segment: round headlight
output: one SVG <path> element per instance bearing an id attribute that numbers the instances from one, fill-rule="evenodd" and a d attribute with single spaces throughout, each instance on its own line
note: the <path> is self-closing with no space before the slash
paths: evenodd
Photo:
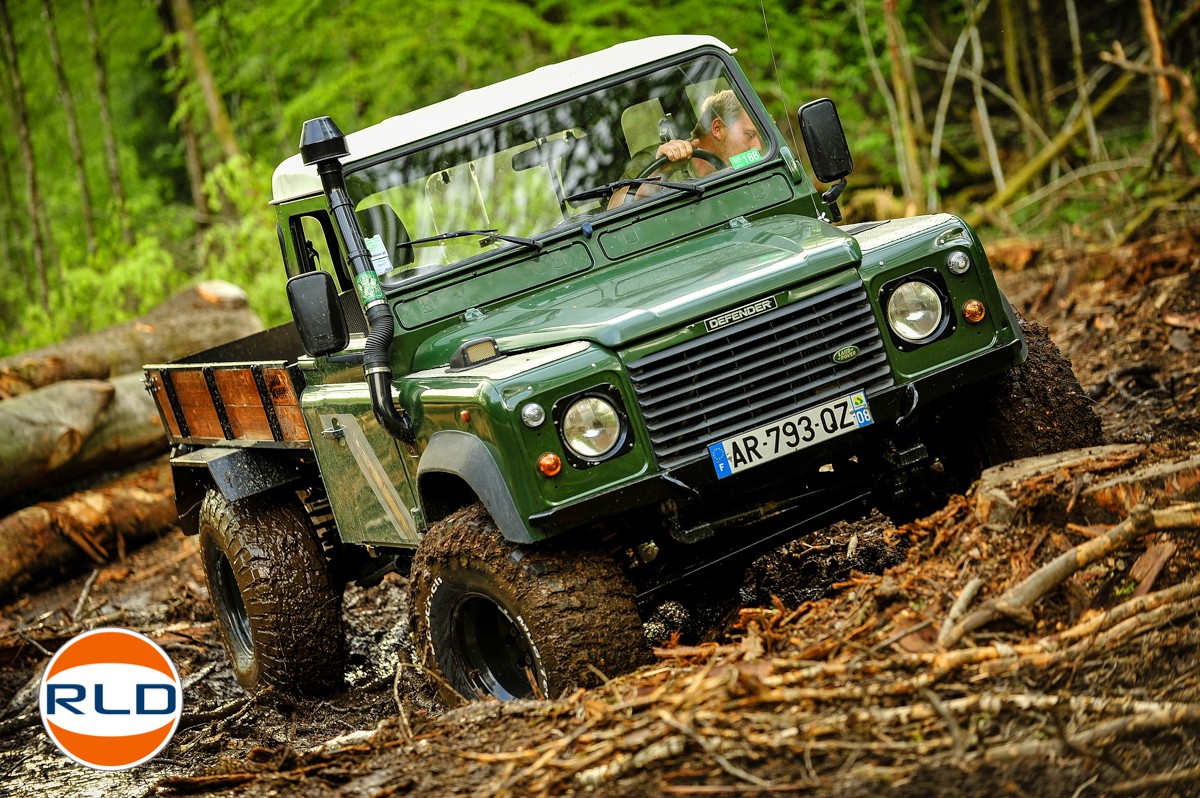
<path id="1" fill-rule="evenodd" d="M 621 426 L 620 417 L 615 407 L 609 402 L 599 396 L 585 396 L 575 401 L 562 416 L 561 431 L 564 442 L 576 455 L 586 459 L 599 458 L 611 452 L 621 440 Z"/>
<path id="2" fill-rule="evenodd" d="M 942 321 L 943 313 L 941 301 L 936 291 L 928 284 L 918 281 L 912 281 L 901 284 L 892 294 L 887 304 L 887 317 L 889 325 L 894 332 L 903 339 L 910 342 L 920 342 L 936 332 Z"/>

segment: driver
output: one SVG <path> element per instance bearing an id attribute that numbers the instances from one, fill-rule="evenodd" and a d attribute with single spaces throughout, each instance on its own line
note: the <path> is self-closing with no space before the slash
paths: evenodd
<path id="1" fill-rule="evenodd" d="M 664 157 L 677 166 L 665 166 L 661 173 L 671 173 L 672 179 L 694 179 L 708 176 L 718 170 L 710 161 L 693 155 L 695 148 L 710 152 L 727 164 L 733 156 L 753 149 L 762 152 L 760 135 L 753 121 L 732 90 L 726 89 L 710 96 L 702 103 L 699 120 L 692 132 L 692 140 L 676 139 L 663 142 L 651 156 L 648 150 L 638 153 L 631 161 L 623 177 L 636 177 L 657 158 Z M 608 207 L 614 207 L 623 201 L 628 188 L 616 191 Z M 653 186 L 642 186 L 637 193 L 638 199 L 654 191 Z"/>

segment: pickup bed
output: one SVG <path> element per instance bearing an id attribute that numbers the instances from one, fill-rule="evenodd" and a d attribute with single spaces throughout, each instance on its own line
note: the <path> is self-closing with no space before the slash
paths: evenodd
<path id="1" fill-rule="evenodd" d="M 154 398 L 171 444 L 268 447 L 292 449 L 311 449 L 309 436 L 300 414 L 299 399 L 305 384 L 302 374 L 296 367 L 296 358 L 304 353 L 293 324 L 289 323 L 191 356 L 172 364 L 150 364 L 145 367 L 147 389 Z"/>

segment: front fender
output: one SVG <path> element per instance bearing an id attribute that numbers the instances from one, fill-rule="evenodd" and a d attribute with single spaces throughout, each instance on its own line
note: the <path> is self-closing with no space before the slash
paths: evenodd
<path id="1" fill-rule="evenodd" d="M 482 503 L 506 539 L 515 543 L 533 543 L 533 538 L 525 521 L 518 510 L 499 466 L 486 445 L 474 435 L 462 431 L 444 430 L 432 434 L 418 466 L 417 478 L 422 504 L 426 504 L 425 493 L 427 481 L 423 478 L 435 473 L 457 476 L 470 488 Z"/>

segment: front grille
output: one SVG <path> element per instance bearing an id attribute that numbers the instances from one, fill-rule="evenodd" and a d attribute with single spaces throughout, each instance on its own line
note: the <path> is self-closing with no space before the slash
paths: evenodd
<path id="1" fill-rule="evenodd" d="M 862 282 L 840 286 L 708 334 L 626 364 L 660 465 L 670 468 L 704 455 L 707 445 L 813 405 L 861 389 L 871 393 L 894 384 L 880 335 Z M 849 363 L 835 364 L 831 355 L 849 345 L 859 346 L 860 355 Z"/>

